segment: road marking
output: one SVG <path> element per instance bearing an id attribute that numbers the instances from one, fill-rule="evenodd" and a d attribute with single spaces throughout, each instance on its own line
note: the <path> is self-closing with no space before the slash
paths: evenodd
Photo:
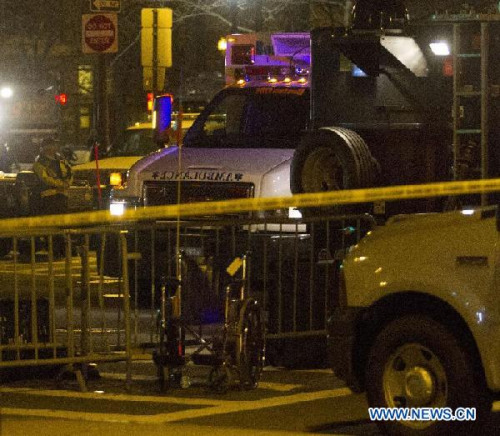
<path id="1" fill-rule="evenodd" d="M 75 392 L 59 390 L 43 390 L 28 388 L 1 388 L 0 393 L 9 393 L 26 394 L 36 396 L 64 398 L 71 398 L 94 399 L 113 401 L 146 402 L 151 403 L 161 403 L 186 405 L 215 406 L 222 405 L 226 403 L 233 403 L 232 401 L 224 400 L 197 398 L 188 398 L 176 397 L 118 394 L 90 392 Z M 5 408 L 2 407 L 0 411 L 4 412 Z"/>
<path id="2" fill-rule="evenodd" d="M 241 401 L 229 404 L 223 404 L 217 407 L 205 409 L 190 410 L 175 412 L 168 414 L 162 414 L 151 417 L 151 422 L 160 423 L 172 422 L 210 416 L 247 411 L 252 411 L 295 404 L 302 402 L 309 402 L 324 399 L 348 396 L 352 395 L 352 391 L 348 388 L 339 388 L 339 389 L 323 391 L 301 393 L 282 397 L 276 397 L 254 401 Z"/>
<path id="3" fill-rule="evenodd" d="M 289 392 L 296 389 L 303 388 L 304 386 L 305 385 L 295 384 L 286 384 L 282 383 L 266 382 L 259 382 L 259 388 L 276 391 L 279 392 Z"/>
<path id="4" fill-rule="evenodd" d="M 209 400 L 168 397 L 155 397 L 124 395 L 109 395 L 103 394 L 50 391 L 50 396 L 61 397 L 91 398 L 121 401 L 135 401 L 193 405 L 206 405 L 210 407 L 158 414 L 151 416 L 119 414 L 113 413 L 94 413 L 65 411 L 49 409 L 36 409 L 2 408 L 2 415 L 8 415 L 42 417 L 67 419 L 83 421 L 106 422 L 139 423 L 157 424 L 188 420 L 198 418 L 247 411 L 252 411 L 332 398 L 344 397 L 352 395 L 352 391 L 348 387 L 331 390 L 303 393 L 293 395 L 248 401 Z M 26 389 L 26 393 L 37 395 L 48 395 L 49 391 L 37 391 Z M 3 392 L 20 392 L 21 389 L 2 389 Z"/>
<path id="5" fill-rule="evenodd" d="M 259 388 L 279 392 L 289 392 L 296 389 L 303 387 L 303 385 L 299 384 L 289 384 L 269 382 L 259 382 Z M 106 379 L 121 380 L 126 380 L 126 374 L 120 373 L 106 373 L 100 372 L 101 377 Z M 157 376 L 145 375 L 132 375 L 133 380 L 148 381 L 155 381 L 159 378 Z M 149 360 L 152 358 L 149 356 Z"/>

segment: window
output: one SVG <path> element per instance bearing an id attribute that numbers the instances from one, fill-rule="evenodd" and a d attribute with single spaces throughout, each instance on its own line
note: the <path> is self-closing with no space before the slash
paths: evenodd
<path id="1" fill-rule="evenodd" d="M 289 90 L 267 88 L 256 88 L 257 89 L 229 90 L 219 95 L 222 96 L 208 107 L 200 116 L 186 136 L 185 145 L 195 147 L 207 147 L 272 148 L 294 148 L 298 142 L 301 132 L 306 129 L 309 115 L 309 102 L 307 89 Z M 264 91 L 259 94 L 258 89 Z"/>

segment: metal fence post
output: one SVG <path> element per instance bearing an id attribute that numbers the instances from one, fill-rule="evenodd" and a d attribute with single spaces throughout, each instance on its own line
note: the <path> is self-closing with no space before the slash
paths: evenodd
<path id="1" fill-rule="evenodd" d="M 125 335 L 126 347 L 125 351 L 126 355 L 126 389 L 130 391 L 131 385 L 131 369 L 132 355 L 131 336 L 130 313 L 130 300 L 129 285 L 128 262 L 128 255 L 126 233 L 120 233 L 120 243 L 122 259 L 123 304 L 125 328 Z"/>
<path id="2" fill-rule="evenodd" d="M 90 325 L 89 318 L 90 314 L 89 285 L 89 256 L 87 240 L 88 240 L 88 235 L 84 235 L 86 239 L 83 247 L 80 247 L 81 265 L 81 292 L 80 296 L 81 300 L 81 352 L 82 356 L 88 355 L 90 351 Z"/>

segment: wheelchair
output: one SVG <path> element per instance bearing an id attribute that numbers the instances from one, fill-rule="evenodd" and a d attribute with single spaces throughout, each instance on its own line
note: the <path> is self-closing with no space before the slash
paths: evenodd
<path id="1" fill-rule="evenodd" d="M 153 352 L 153 360 L 157 368 L 160 391 L 164 392 L 171 387 L 189 387 L 189 378 L 183 373 L 187 362 L 210 367 L 207 382 L 208 388 L 217 393 L 224 393 L 235 384 L 246 390 L 257 388 L 265 359 L 265 332 L 262 311 L 258 300 L 250 295 L 248 275 L 250 258 L 249 253 L 235 259 L 227 270 L 233 277 L 240 271 L 240 278 L 235 278 L 226 286 L 224 296 L 224 317 L 223 324 L 211 338 L 207 339 L 186 322 L 182 314 L 182 295 L 190 289 L 183 289 L 182 271 L 183 253 L 179 252 L 177 256 L 177 277 L 164 280 L 161 289 L 161 300 L 157 323 L 158 341 Z M 194 339 L 195 349 L 191 354 L 186 353 L 186 336 Z"/>

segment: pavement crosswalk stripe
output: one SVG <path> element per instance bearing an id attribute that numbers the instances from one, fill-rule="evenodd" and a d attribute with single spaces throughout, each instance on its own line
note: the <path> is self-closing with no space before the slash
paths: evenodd
<path id="1" fill-rule="evenodd" d="M 196 398 L 187 398 L 164 396 L 131 395 L 129 394 L 116 394 L 92 392 L 81 392 L 58 390 L 46 390 L 27 388 L 8 388 L 4 387 L 0 389 L 0 393 L 9 393 L 22 394 L 47 397 L 70 398 L 95 399 L 102 399 L 110 401 L 123 401 L 136 402 L 159 403 L 187 405 L 216 406 L 227 403 L 234 403 L 231 401 L 214 399 Z M 2 414 L 6 408 L 1 408 Z"/>
<path id="2" fill-rule="evenodd" d="M 260 382 L 259 384 L 259 388 L 276 391 L 279 392 L 287 392 L 303 387 L 303 385 L 297 384 L 286 384 L 282 383 L 266 382 Z"/>
<path id="3" fill-rule="evenodd" d="M 148 417 L 127 415 L 112 413 L 90 413 L 69 411 L 65 411 L 45 409 L 22 409 L 3 407 L 1 410 L 3 416 L 11 415 L 27 417 L 27 416 L 34 417 L 54 418 L 75 420 L 80 421 L 106 422 L 127 423 L 149 423 Z"/>
<path id="4" fill-rule="evenodd" d="M 209 407 L 198 409 L 192 409 L 174 412 L 158 414 L 151 416 L 108 413 L 97 413 L 81 412 L 47 409 L 40 409 L 2 408 L 2 415 L 8 415 L 56 418 L 99 422 L 152 423 L 156 424 L 181 421 L 203 417 L 248 411 L 252 411 L 295 404 L 302 402 L 307 402 L 338 397 L 350 396 L 353 392 L 347 388 L 338 388 L 340 389 L 295 394 L 286 396 L 275 397 L 253 401 L 229 401 L 205 400 L 210 402 Z M 181 404 L 191 404 L 203 405 L 203 399 L 185 399 L 169 397 L 152 397 L 121 395 L 112 396 L 108 395 L 91 393 L 71 393 L 59 391 L 58 396 L 64 397 L 68 393 L 73 397 L 92 398 L 98 397 L 123 401 L 150 401 Z M 35 391 L 26 389 L 27 394 L 46 395 L 48 391 Z M 189 403 L 185 400 L 193 401 Z"/>
<path id="5" fill-rule="evenodd" d="M 290 405 L 302 402 L 308 402 L 325 399 L 348 396 L 352 395 L 352 391 L 348 388 L 338 388 L 340 389 L 313 392 L 299 393 L 299 394 L 261 399 L 257 401 L 241 401 L 230 404 L 225 404 L 211 408 L 183 411 L 175 412 L 168 414 L 155 415 L 151 418 L 151 422 L 161 423 L 172 422 L 210 416 L 231 413 L 236 413 L 246 411 L 251 411 L 283 406 Z"/>

